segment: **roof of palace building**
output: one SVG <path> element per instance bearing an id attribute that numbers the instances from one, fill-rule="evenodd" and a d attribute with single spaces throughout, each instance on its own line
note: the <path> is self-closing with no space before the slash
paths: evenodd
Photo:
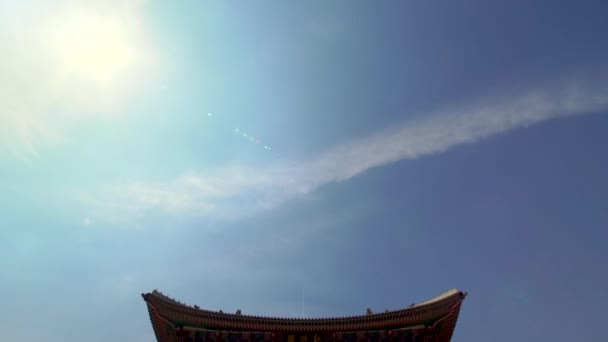
<path id="1" fill-rule="evenodd" d="M 404 309 L 373 313 L 369 310 L 363 315 L 322 318 L 289 318 L 261 316 L 242 314 L 239 309 L 235 314 L 207 310 L 179 302 L 155 290 L 142 296 L 147 304 L 150 317 L 158 342 L 174 341 L 178 332 L 192 333 L 198 336 L 241 336 L 253 334 L 264 334 L 263 340 L 273 340 L 276 334 L 290 333 L 301 334 L 313 333 L 333 336 L 333 340 L 345 340 L 346 335 L 355 333 L 373 335 L 377 337 L 398 336 L 402 334 L 423 334 L 436 336 L 439 342 L 450 341 L 457 320 L 461 304 L 468 293 L 453 289 L 427 301 L 417 304 L 413 304 Z"/>

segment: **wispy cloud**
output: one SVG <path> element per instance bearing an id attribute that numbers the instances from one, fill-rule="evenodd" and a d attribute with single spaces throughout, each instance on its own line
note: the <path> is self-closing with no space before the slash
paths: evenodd
<path id="1" fill-rule="evenodd" d="M 276 164 L 259 168 L 237 165 L 227 166 L 219 169 L 189 172 L 164 183 L 135 183 L 118 185 L 96 197 L 95 203 L 112 203 L 114 208 L 140 215 L 150 212 L 162 211 L 190 215 L 206 215 L 226 218 L 247 215 L 262 209 L 272 208 L 289 199 L 309 193 L 326 184 L 348 180 L 368 170 L 402 160 L 408 160 L 445 151 L 461 144 L 472 143 L 499 133 L 551 119 L 600 111 L 608 108 L 608 89 L 596 85 L 570 84 L 566 86 L 544 90 L 531 91 L 524 95 L 497 102 L 474 105 L 463 108 L 446 110 L 422 116 L 417 120 L 409 121 L 359 140 L 352 141 L 335 147 L 310 160 Z"/>
<path id="2" fill-rule="evenodd" d="M 489 136 L 522 126 L 528 126 L 549 119 L 566 116 L 584 114 L 604 109 L 608 104 L 608 89 L 604 88 L 586 87 L 580 84 L 568 86 L 550 91 L 533 91 L 521 97 L 502 101 L 498 103 L 475 105 L 455 110 L 448 109 L 441 112 L 430 114 L 415 122 L 406 122 L 395 128 L 332 149 L 307 165 L 308 170 L 305 184 L 312 189 L 330 182 L 345 180 L 357 175 L 371 168 L 406 159 L 412 159 L 425 155 L 441 152 L 461 144 L 474 142 Z"/>

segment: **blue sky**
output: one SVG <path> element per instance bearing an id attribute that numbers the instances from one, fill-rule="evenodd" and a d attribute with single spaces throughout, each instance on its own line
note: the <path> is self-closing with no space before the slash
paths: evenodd
<path id="1" fill-rule="evenodd" d="M 458 1 L 314 1 L 302 2 L 154 1 L 20 1 L 0 1 L 0 238 L 0 327 L 8 340 L 64 341 L 80 333 L 92 341 L 155 339 L 140 293 L 157 288 L 183 301 L 209 309 L 291 317 L 343 315 L 402 308 L 455 287 L 467 292 L 453 341 L 581 340 L 601 337 L 608 278 L 602 270 L 608 258 L 608 156 L 608 63 L 606 4 L 601 1 Z"/>

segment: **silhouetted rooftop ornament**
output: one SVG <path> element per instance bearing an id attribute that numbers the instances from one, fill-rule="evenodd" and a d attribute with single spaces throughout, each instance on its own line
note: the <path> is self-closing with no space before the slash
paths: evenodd
<path id="1" fill-rule="evenodd" d="M 366 309 L 366 314 L 368 315 L 372 315 L 373 313 L 371 309 L 369 308 Z"/>

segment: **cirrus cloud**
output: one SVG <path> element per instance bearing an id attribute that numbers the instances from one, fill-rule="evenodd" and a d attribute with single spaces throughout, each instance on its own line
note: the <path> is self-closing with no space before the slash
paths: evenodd
<path id="1" fill-rule="evenodd" d="M 394 127 L 370 135 L 364 138 L 336 146 L 309 160 L 285 162 L 262 167 L 257 167 L 234 164 L 215 169 L 185 172 L 171 180 L 163 182 L 138 182 L 114 185 L 95 194 L 90 201 L 95 208 L 106 207 L 103 216 L 139 216 L 154 212 L 200 217 L 227 218 L 236 218 L 274 207 L 290 199 L 310 193 L 327 184 L 348 180 L 371 169 L 399 161 L 415 159 L 423 156 L 442 152 L 460 145 L 477 141 L 506 131 L 556 118 L 586 114 L 605 110 L 608 106 L 608 89 L 602 85 L 577 82 L 558 87 L 530 91 L 523 95 L 490 103 L 483 103 L 456 109 L 448 109 L 422 116 L 416 120 L 404 122 Z"/>

